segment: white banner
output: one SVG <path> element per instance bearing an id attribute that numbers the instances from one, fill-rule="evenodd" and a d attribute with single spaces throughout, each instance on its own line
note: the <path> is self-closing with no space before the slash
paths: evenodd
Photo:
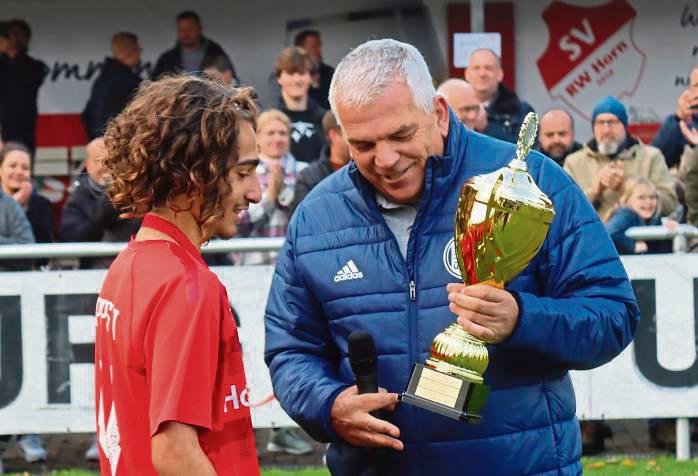
<path id="1" fill-rule="evenodd" d="M 1 273 L 0 279 L 0 420 L 4 433 L 51 433 L 67 431 L 81 432 L 94 431 L 93 359 L 94 355 L 94 311 L 97 294 L 104 276 L 104 271 Z M 633 344 L 611 363 L 591 371 L 573 372 L 578 414 L 583 419 L 607 419 L 698 416 L 698 363 L 696 359 L 696 326 L 695 297 L 698 286 L 698 255 L 658 255 L 624 258 L 624 263 L 633 282 L 643 316 Z M 263 358 L 264 332 L 263 314 L 273 270 L 270 266 L 253 267 L 227 267 L 214 269 L 225 285 L 240 322 L 239 335 L 242 343 L 254 425 L 260 427 L 292 424 L 272 395 L 270 379 Z"/>
<path id="2" fill-rule="evenodd" d="M 3 432 L 8 434 L 36 432 L 45 433 L 69 431 L 76 432 L 94 431 L 94 313 L 97 294 L 105 275 L 104 271 L 0 273 L 0 420 Z M 263 314 L 273 271 L 271 266 L 214 268 L 226 287 L 240 323 L 239 332 L 250 395 L 253 423 L 257 427 L 286 426 L 294 424 L 273 397 L 270 378 L 263 357 L 264 329 Z"/>

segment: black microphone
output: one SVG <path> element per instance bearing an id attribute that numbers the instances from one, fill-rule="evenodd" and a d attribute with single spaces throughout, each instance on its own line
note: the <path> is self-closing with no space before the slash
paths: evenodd
<path id="1" fill-rule="evenodd" d="M 350 334 L 348 340 L 349 359 L 355 378 L 359 394 L 374 393 L 378 393 L 377 376 L 377 358 L 375 346 L 373 338 L 371 334 L 364 330 L 357 330 Z"/>
<path id="2" fill-rule="evenodd" d="M 364 330 L 358 330 L 353 332 L 349 335 L 348 342 L 349 359 L 355 378 L 358 391 L 359 394 L 374 393 L 378 393 L 377 376 L 377 357 L 374 340 L 371 334 Z M 386 448 L 373 448 L 368 450 L 369 457 L 375 466 L 378 475 L 382 475 L 387 474 L 387 452 Z M 382 410 L 376 410 L 369 413 L 374 417 L 380 419 L 385 419 Z"/>

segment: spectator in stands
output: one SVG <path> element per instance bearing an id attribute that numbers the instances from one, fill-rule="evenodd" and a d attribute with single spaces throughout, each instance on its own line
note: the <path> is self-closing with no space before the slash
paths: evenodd
<path id="1" fill-rule="evenodd" d="M 508 89 L 501 82 L 504 75 L 499 56 L 489 49 L 482 48 L 476 50 L 470 55 L 465 73 L 465 79 L 473 86 L 478 100 L 485 105 L 487 112 L 487 127 L 484 132 L 486 135 L 510 142 L 516 142 L 521 124 L 527 113 L 533 111 L 532 107 L 527 103 L 519 99 L 515 92 Z"/>
<path id="2" fill-rule="evenodd" d="M 308 164 L 296 161 L 293 155 L 289 153 L 291 124 L 289 118 L 281 111 L 273 109 L 260 114 L 257 120 L 257 140 L 260 162 L 256 171 L 262 190 L 262 199 L 258 204 L 250 204 L 249 209 L 241 214 L 241 222 L 238 228 L 239 236 L 268 237 L 281 237 L 285 235 L 291 212 L 297 175 Z M 242 255 L 241 264 L 274 264 L 278 252 L 251 252 Z"/>
<path id="3" fill-rule="evenodd" d="M 694 226 L 698 226 L 698 146 L 698 132 L 694 126 L 690 126 L 684 121 L 680 121 L 680 129 L 684 138 L 687 143 L 681 158 L 678 177 L 683 181 L 684 187 L 686 210 L 686 221 Z"/>
<path id="4" fill-rule="evenodd" d="M 322 42 L 320 33 L 315 30 L 304 30 L 295 35 L 294 41 L 294 45 L 304 49 L 314 64 L 312 82 L 309 92 L 309 96 L 320 106 L 326 110 L 330 108 L 328 99 L 330 83 L 335 69 L 324 63 L 322 56 Z"/>
<path id="5" fill-rule="evenodd" d="M 318 158 L 325 144 L 321 129 L 322 118 L 325 112 L 308 94 L 311 82 L 311 73 L 313 69 L 313 62 L 303 49 L 296 47 L 284 48 L 276 61 L 276 66 L 275 70 L 277 81 L 281 89 L 281 96 L 278 103 L 278 109 L 285 113 L 291 120 L 291 152 L 295 159 L 304 162 L 310 162 Z"/>
<path id="6" fill-rule="evenodd" d="M 7 142 L 0 151 L 0 181 L 4 194 L 13 198 L 25 212 L 31 226 L 36 242 L 41 243 L 48 243 L 53 241 L 53 214 L 51 203 L 44 197 L 38 194 L 32 182 L 30 167 L 31 158 L 29 149 L 20 143 Z"/>
<path id="7" fill-rule="evenodd" d="M 686 146 L 690 145 L 682 133 L 680 127 L 682 121 L 691 125 L 698 124 L 698 66 L 695 66 L 690 73 L 690 86 L 679 95 L 676 113 L 668 116 L 652 142 L 652 145 L 660 149 L 664 155 L 668 167 L 673 168 L 678 166 L 682 154 Z"/>
<path id="8" fill-rule="evenodd" d="M 15 244 L 26 244 L 35 242 L 32 226 L 20 203 L 29 204 L 31 189 L 21 185 L 29 176 L 28 172 L 24 171 L 24 165 L 28 166 L 29 156 L 29 150 L 20 144 L 0 142 L 0 245 Z M 27 462 L 33 462 L 47 459 L 47 454 L 39 437 L 34 434 L 20 435 L 17 442 Z M 0 271 L 10 271 L 25 270 L 31 268 L 31 262 L 22 259 L 0 261 Z M 11 435 L 0 435 L 0 475 L 3 471 L 3 464 L 2 459 L 5 447 L 4 443 L 11 439 Z M 27 157 L 22 157 L 25 152 Z"/>
<path id="9" fill-rule="evenodd" d="M 326 139 L 329 145 L 323 151 L 319 159 L 311 163 L 308 167 L 301 171 L 297 179 L 296 183 L 293 207 L 293 211 L 310 191 L 325 178 L 348 163 L 351 159 L 348 145 L 344 139 L 341 129 L 332 111 L 327 111 L 323 117 L 322 124 Z"/>
<path id="10" fill-rule="evenodd" d="M 446 100 L 448 104 L 454 111 L 462 123 L 471 129 L 480 132 L 484 132 L 487 127 L 487 113 L 483 104 L 479 102 L 472 86 L 467 82 L 461 79 L 455 78 L 450 78 L 442 83 L 437 89 L 437 93 L 443 96 Z"/>
<path id="11" fill-rule="evenodd" d="M 619 206 L 611 210 L 605 219 L 606 227 L 619 254 L 641 254 L 649 252 L 671 252 L 671 243 L 669 242 L 668 251 L 665 242 L 654 242 L 636 241 L 626 236 L 625 231 L 631 227 L 654 225 L 660 225 L 661 221 L 657 215 L 657 192 L 653 183 L 644 177 L 636 177 L 625 181 L 622 194 L 619 201 Z M 669 221 L 667 227 L 676 226 L 676 222 Z"/>
<path id="12" fill-rule="evenodd" d="M 132 219 L 127 220 L 119 218 L 119 214 L 105 194 L 105 182 L 102 172 L 101 160 L 105 153 L 104 141 L 101 137 L 90 142 L 87 147 L 87 157 L 85 161 L 85 170 L 79 177 L 75 184 L 75 189 L 68 199 L 63 209 L 59 232 L 59 236 L 62 241 L 73 242 L 92 242 L 96 241 L 115 242 L 124 242 L 129 240 L 131 236 L 137 232 L 141 221 Z M 107 268 L 113 259 L 83 259 L 81 261 L 81 268 Z"/>
<path id="13" fill-rule="evenodd" d="M 37 103 L 38 91 L 44 80 L 44 76 L 47 68 L 43 62 L 28 56 L 28 50 L 31 37 L 31 29 L 26 21 L 19 19 L 13 19 L 7 23 L 7 33 L 8 39 L 5 43 L 5 50 L 0 57 L 0 124 L 2 130 L 2 138 L 4 142 L 18 142 L 29 148 L 33 155 L 35 148 L 35 131 L 38 112 Z"/>
<path id="14" fill-rule="evenodd" d="M 225 56 L 219 55 L 221 56 L 213 56 L 209 58 L 206 58 L 202 66 L 205 73 L 219 78 L 226 84 L 233 86 L 237 86 L 237 81 L 235 77 L 234 72 L 229 62 Z"/>
<path id="15" fill-rule="evenodd" d="M 9 194 L 5 191 L 4 182 L 2 187 L 0 187 L 0 245 L 7 244 L 17 244 L 34 243 L 35 239 L 31 228 L 31 224 L 20 206 L 17 200 L 13 199 L 13 194 Z M 3 145 L 0 155 L 4 159 L 6 152 L 5 145 Z M 0 267 L 5 263 L 0 263 Z"/>
<path id="16" fill-rule="evenodd" d="M 562 167 L 567 156 L 582 149 L 582 145 L 575 141 L 575 137 L 574 122 L 572 116 L 566 111 L 562 109 L 551 109 L 541 116 L 539 128 L 539 144 L 538 149 L 543 153 L 554 160 Z"/>
<path id="17" fill-rule="evenodd" d="M 175 47 L 165 52 L 158 59 L 152 77 L 156 79 L 166 73 L 203 71 L 205 63 L 213 57 L 223 57 L 238 83 L 237 76 L 232 62 L 220 45 L 202 34 L 203 29 L 199 15 L 192 11 L 183 11 L 176 16 L 177 40 Z"/>
<path id="18" fill-rule="evenodd" d="M 655 147 L 643 144 L 627 132 L 628 121 L 625 106 L 613 97 L 607 96 L 596 105 L 592 113 L 593 137 L 582 149 L 568 156 L 563 166 L 584 192 L 600 216 L 604 217 L 619 201 L 625 180 L 629 178 L 642 177 L 649 179 L 656 187 L 658 199 L 659 216 L 667 216 L 675 211 L 677 204 L 674 177 L 670 174 L 661 151 Z"/>
<path id="19" fill-rule="evenodd" d="M 132 33 L 122 32 L 113 35 L 111 43 L 111 57 L 106 57 L 99 74 L 92 86 L 90 97 L 82 114 L 82 121 L 89 140 L 93 140 L 103 135 L 107 121 L 121 112 L 131 98 L 141 82 L 141 78 L 135 71 L 141 60 L 140 55 L 141 49 L 139 45 L 138 36 Z"/>

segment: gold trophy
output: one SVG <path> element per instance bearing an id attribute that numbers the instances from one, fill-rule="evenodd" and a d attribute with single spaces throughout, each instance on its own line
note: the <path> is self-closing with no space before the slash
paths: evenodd
<path id="1" fill-rule="evenodd" d="M 542 246 L 555 213 L 552 202 L 538 187 L 527 170 L 526 159 L 535 141 L 538 125 L 538 115 L 529 112 L 522 124 L 516 148 L 516 158 L 505 167 L 491 173 L 473 177 L 464 184 L 460 195 L 455 218 L 455 248 L 462 279 L 466 285 L 484 284 L 501 288 L 516 277 L 530 262 Z M 456 321 L 432 340 L 430 355 L 425 364 L 415 364 L 410 380 L 401 400 L 455 419 L 478 424 L 482 418 L 480 413 L 489 393 L 489 387 L 483 383 L 483 375 L 489 363 L 488 351 L 484 342 L 468 333 Z"/>

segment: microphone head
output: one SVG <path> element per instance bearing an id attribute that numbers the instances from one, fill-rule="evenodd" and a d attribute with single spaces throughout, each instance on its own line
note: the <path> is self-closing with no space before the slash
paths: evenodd
<path id="1" fill-rule="evenodd" d="M 358 330 L 353 332 L 349 335 L 348 342 L 349 358 L 352 369 L 355 375 L 359 376 L 363 376 L 376 372 L 377 358 L 374 340 L 371 334 L 364 330 Z"/>

